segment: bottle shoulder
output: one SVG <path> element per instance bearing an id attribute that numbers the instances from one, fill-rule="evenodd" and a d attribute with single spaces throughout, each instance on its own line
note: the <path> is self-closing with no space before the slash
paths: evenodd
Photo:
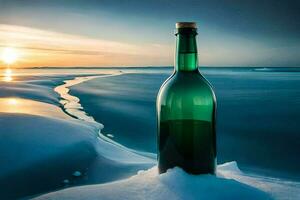
<path id="1" fill-rule="evenodd" d="M 163 84 L 160 89 L 160 93 L 165 93 L 166 95 L 170 93 L 172 93 L 176 91 L 176 93 L 180 92 L 185 93 L 192 93 L 195 95 L 202 95 L 205 93 L 210 94 L 214 96 L 214 92 L 212 87 L 205 77 L 204 77 L 199 73 L 192 73 L 188 72 L 188 73 L 181 72 L 179 73 L 175 73 L 170 76 Z"/>
<path id="2" fill-rule="evenodd" d="M 207 80 L 200 74 L 180 74 L 178 75 L 174 74 L 168 78 L 162 86 L 158 94 L 157 99 L 157 110 L 160 120 L 181 119 L 195 119 L 207 121 L 211 121 L 214 119 L 214 115 L 216 106 L 216 99 L 213 91 L 211 86 Z"/>

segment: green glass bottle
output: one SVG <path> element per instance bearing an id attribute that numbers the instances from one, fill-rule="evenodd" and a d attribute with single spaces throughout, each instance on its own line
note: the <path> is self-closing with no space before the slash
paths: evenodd
<path id="1" fill-rule="evenodd" d="M 197 32 L 196 23 L 190 22 L 180 22 L 176 24 L 176 50 L 175 69 L 173 74 L 165 81 L 161 87 L 157 97 L 157 116 L 158 138 L 158 163 L 159 173 L 164 173 L 170 168 L 177 166 L 182 168 L 187 172 L 193 174 L 204 174 L 206 173 L 215 174 L 216 162 L 216 132 L 215 127 L 216 105 L 216 99 L 213 90 L 209 83 L 201 74 L 198 69 L 197 54 L 197 47 L 196 38 Z"/>

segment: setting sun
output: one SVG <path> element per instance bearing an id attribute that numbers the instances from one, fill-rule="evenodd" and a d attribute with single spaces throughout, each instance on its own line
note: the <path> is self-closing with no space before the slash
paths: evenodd
<path id="1" fill-rule="evenodd" d="M 18 53 L 17 52 L 14 48 L 8 47 L 7 47 L 3 49 L 1 57 L 2 61 L 7 64 L 12 64 L 17 61 L 18 57 Z"/>

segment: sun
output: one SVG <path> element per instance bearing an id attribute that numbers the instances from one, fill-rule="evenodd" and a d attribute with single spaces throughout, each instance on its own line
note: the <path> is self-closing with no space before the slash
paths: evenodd
<path id="1" fill-rule="evenodd" d="M 2 53 L 1 58 L 3 62 L 9 65 L 14 63 L 16 62 L 18 58 L 18 54 L 16 50 L 14 48 L 10 47 L 7 47 L 3 49 Z"/>

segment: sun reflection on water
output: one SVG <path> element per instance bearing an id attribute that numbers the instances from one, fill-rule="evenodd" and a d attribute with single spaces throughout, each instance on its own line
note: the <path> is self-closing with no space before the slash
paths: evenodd
<path id="1" fill-rule="evenodd" d="M 18 97 L 2 97 L 4 98 L 0 98 L 0 113 L 18 113 L 34 115 L 59 118 L 68 119 L 71 117 L 62 112 L 59 107 L 46 103 L 41 102 L 33 100 L 20 98 Z"/>
<path id="2" fill-rule="evenodd" d="M 0 98 L 0 112 L 4 112 L 15 113 L 23 112 L 24 108 L 24 106 L 23 108 L 24 102 L 23 103 L 22 99 L 11 97 L 7 98 Z M 26 108 L 27 110 L 29 109 L 27 108 Z"/>
<path id="3" fill-rule="evenodd" d="M 18 102 L 17 99 L 13 98 L 8 98 L 7 100 L 7 104 L 10 105 L 17 105 Z"/>
<path id="4" fill-rule="evenodd" d="M 12 70 L 8 68 L 6 70 L 5 68 L 3 79 L 4 81 L 9 82 L 13 80 L 12 76 L 13 76 Z"/>

